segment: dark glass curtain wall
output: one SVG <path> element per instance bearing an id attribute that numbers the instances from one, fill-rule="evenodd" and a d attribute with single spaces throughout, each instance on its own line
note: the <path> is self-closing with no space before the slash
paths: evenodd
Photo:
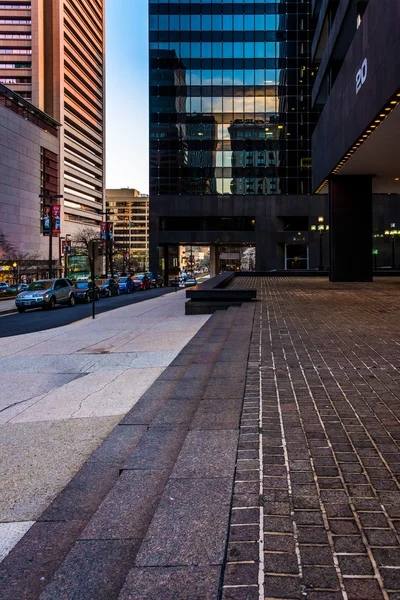
<path id="1" fill-rule="evenodd" d="M 214 1 L 150 0 L 150 191 L 152 195 L 163 194 L 309 194 L 311 185 L 310 138 L 315 119 L 309 108 L 314 73 L 308 68 L 312 33 L 310 29 L 310 1 L 289 0 L 273 1 Z"/>

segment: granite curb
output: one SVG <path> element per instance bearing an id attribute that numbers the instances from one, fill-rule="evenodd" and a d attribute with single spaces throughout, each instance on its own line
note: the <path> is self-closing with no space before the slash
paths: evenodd
<path id="1" fill-rule="evenodd" d="M 252 304 L 214 313 L 206 323 L 120 422 L 0 565 L 0 600 L 59 600 L 63 598 L 84 600 L 101 599 L 133 598 L 140 580 L 142 598 L 159 598 L 156 591 L 166 581 L 171 581 L 170 598 L 176 598 L 187 589 L 193 589 L 193 599 L 218 598 L 227 544 L 239 426 L 244 392 L 244 370 L 239 368 L 232 383 L 228 383 L 235 371 L 231 364 L 247 361 L 254 308 Z M 209 595 L 199 595 L 197 577 L 201 573 Z M 62 533 L 53 541 L 52 534 L 58 527 Z M 115 575 L 110 568 L 110 561 L 115 564 Z M 182 583 L 177 575 L 182 568 Z M 202 449 L 200 461 L 198 448 Z"/>

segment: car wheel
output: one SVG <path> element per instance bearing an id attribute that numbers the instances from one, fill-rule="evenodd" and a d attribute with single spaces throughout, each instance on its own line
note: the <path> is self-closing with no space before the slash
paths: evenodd
<path id="1" fill-rule="evenodd" d="M 49 302 L 48 307 L 49 310 L 53 310 L 55 308 L 56 302 L 55 298 L 53 297 L 51 297 Z"/>
<path id="2" fill-rule="evenodd" d="M 25 312 L 25 308 L 23 307 L 18 307 L 18 309 L 17 309 L 19 313 L 23 313 Z"/>
<path id="3" fill-rule="evenodd" d="M 68 304 L 71 308 L 72 307 L 74 306 L 76 302 L 75 297 L 72 293 L 69 299 Z"/>

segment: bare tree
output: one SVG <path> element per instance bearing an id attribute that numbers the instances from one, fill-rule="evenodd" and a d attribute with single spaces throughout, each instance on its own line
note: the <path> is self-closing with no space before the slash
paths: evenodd
<path id="1" fill-rule="evenodd" d="M 99 231 L 89 226 L 81 228 L 72 238 L 73 247 L 79 250 L 79 255 L 87 257 L 90 271 L 92 273 L 93 259 L 90 252 L 90 243 L 93 241 L 99 241 Z M 108 254 L 111 273 L 111 276 L 114 277 L 113 264 L 113 244 L 109 241 L 106 245 L 105 250 Z"/>
<path id="2" fill-rule="evenodd" d="M 4 231 L 0 230 L 0 256 L 5 259 L 7 260 L 12 254 L 16 252 L 15 248 L 12 245 L 8 240 L 6 236 L 3 232 Z"/>
<path id="3" fill-rule="evenodd" d="M 16 278 L 19 282 L 22 276 L 27 276 L 32 274 L 32 267 L 37 267 L 39 261 L 41 257 L 39 253 L 35 253 L 25 252 L 14 247 L 9 241 L 6 235 L 0 229 L 0 265 L 10 267 L 6 270 L 15 276 L 15 271 L 9 271 L 13 263 L 16 263 Z"/>
<path id="4" fill-rule="evenodd" d="M 93 262 L 93 258 L 89 250 L 91 242 L 99 239 L 99 234 L 97 230 L 89 226 L 87 226 L 82 228 L 76 233 L 72 237 L 72 241 L 74 249 L 78 249 L 81 256 L 85 256 L 88 260 L 90 273 L 92 272 Z"/>
<path id="5" fill-rule="evenodd" d="M 241 257 L 242 269 L 246 271 L 254 271 L 255 267 L 255 248 L 253 247 L 249 247 L 244 250 Z"/>

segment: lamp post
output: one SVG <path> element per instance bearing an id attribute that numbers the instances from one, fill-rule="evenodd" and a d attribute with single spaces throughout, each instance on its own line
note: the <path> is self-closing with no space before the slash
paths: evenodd
<path id="1" fill-rule="evenodd" d="M 109 216 L 114 215 L 114 211 L 106 208 L 101 214 L 105 216 L 105 228 L 106 226 L 105 238 L 102 238 L 105 243 L 105 264 L 106 278 L 108 278 L 108 271 L 110 265 L 111 273 L 111 277 L 115 276 L 114 275 L 113 270 L 112 252 L 113 240 L 113 236 L 109 228 Z M 113 223 L 113 221 L 110 222 Z"/>
<path id="2" fill-rule="evenodd" d="M 49 279 L 53 278 L 52 277 L 52 268 L 53 270 L 52 264 L 53 260 L 52 259 L 52 248 L 53 226 L 53 200 L 58 199 L 62 199 L 63 195 L 40 194 L 38 198 L 49 200 L 50 213 L 49 218 L 50 222 L 49 239 Z"/>
<path id="3" fill-rule="evenodd" d="M 323 235 L 329 231 L 329 225 L 324 223 L 324 217 L 319 215 L 318 219 L 318 223 L 311 225 L 311 231 L 318 231 L 320 236 L 319 245 L 319 270 L 322 271 L 324 267 L 323 266 L 323 246 L 322 241 Z"/>
<path id="4" fill-rule="evenodd" d="M 69 256 L 71 252 L 71 236 L 72 235 L 68 234 L 64 238 L 60 238 L 60 241 L 62 253 L 64 257 L 64 277 L 68 277 L 69 263 Z M 60 259 L 60 265 L 61 263 L 61 257 Z"/>
<path id="5" fill-rule="evenodd" d="M 395 261 L 395 241 L 398 235 L 399 237 L 400 235 L 400 230 L 395 229 L 395 223 L 391 223 L 390 228 L 390 229 L 384 231 L 385 236 L 389 236 L 391 238 L 392 248 L 392 255 L 391 268 L 394 269 L 396 268 Z"/>
<path id="6" fill-rule="evenodd" d="M 18 294 L 18 263 L 14 261 L 12 265 L 13 271 L 13 277 L 15 281 L 16 287 L 16 291 Z"/>

